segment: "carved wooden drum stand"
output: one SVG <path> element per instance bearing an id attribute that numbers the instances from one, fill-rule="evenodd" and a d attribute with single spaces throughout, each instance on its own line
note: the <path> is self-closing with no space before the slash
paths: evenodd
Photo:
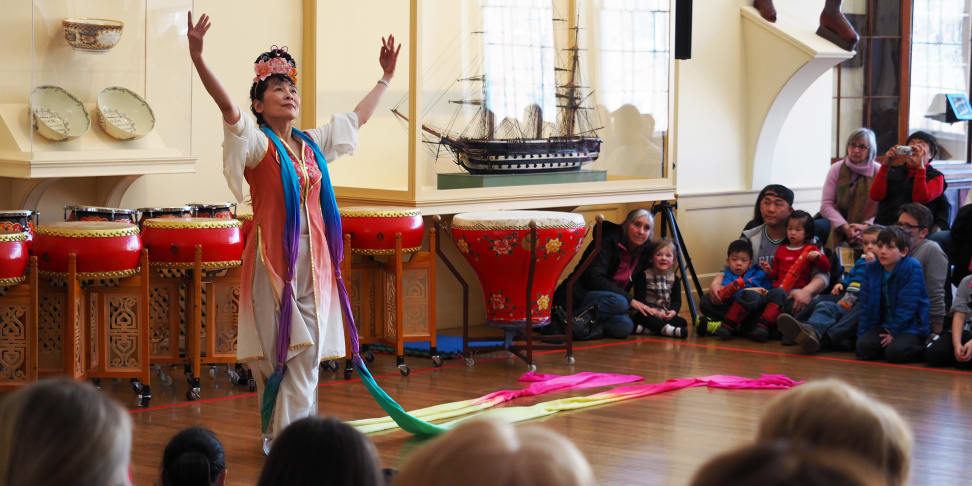
<path id="1" fill-rule="evenodd" d="M 486 310 L 486 323 L 504 331 L 502 347 L 524 360 L 530 370 L 534 370 L 533 349 L 567 349 L 570 362 L 570 345 L 534 344 L 534 328 L 547 325 L 550 321 L 550 313 L 554 290 L 558 279 L 566 266 L 576 254 L 584 238 L 585 222 L 582 214 L 542 211 L 495 211 L 458 214 L 452 220 L 452 236 L 459 250 L 474 269 L 482 284 Z M 464 322 L 463 351 L 469 365 L 473 364 L 468 343 L 494 340 L 468 337 L 468 322 Z M 491 350 L 477 345 L 476 350 Z"/>
<path id="2" fill-rule="evenodd" d="M 37 377 L 37 266 L 36 257 L 30 259 L 30 270 L 28 279 L 27 233 L 23 231 L 6 231 L 0 228 L 0 391 L 8 391 L 35 381 Z"/>
<path id="3" fill-rule="evenodd" d="M 352 309 L 359 332 L 359 342 L 363 344 L 380 343 L 395 348 L 398 368 L 404 377 L 411 373 L 404 356 L 404 342 L 429 341 L 431 358 L 436 366 L 441 366 L 442 361 L 436 350 L 435 288 L 435 227 L 430 229 L 429 251 L 421 251 L 424 234 L 424 225 L 420 210 L 415 208 L 373 207 L 348 207 L 340 209 L 344 239 L 345 254 L 342 272 L 348 289 Z M 352 372 L 350 343 L 344 376 L 349 380 Z M 390 262 L 376 260 L 374 256 L 391 256 Z M 359 255 L 360 259 L 352 263 L 352 255 Z M 366 359 L 373 360 L 373 354 L 367 352 Z M 406 254 L 412 254 L 408 261 L 404 261 Z"/>
<path id="4" fill-rule="evenodd" d="M 77 378 L 132 378 L 139 406 L 147 406 L 151 397 L 149 355 L 148 299 L 149 287 L 148 254 L 143 249 L 137 226 L 124 222 L 71 221 L 38 226 L 33 252 L 38 262 L 38 373 L 40 377 L 66 375 Z"/>
<path id="5" fill-rule="evenodd" d="M 143 240 L 152 260 L 151 291 L 151 359 L 154 364 L 186 364 L 189 388 L 186 394 L 187 400 L 195 400 L 201 397 L 200 376 L 202 364 L 236 363 L 237 324 L 243 244 L 239 221 L 234 219 L 200 218 L 158 218 L 144 220 L 143 225 Z M 180 333 L 185 336 L 185 346 L 180 346 L 179 339 Z M 163 381 L 172 382 L 159 368 Z M 184 306 L 180 306 L 180 292 L 184 293 Z"/>

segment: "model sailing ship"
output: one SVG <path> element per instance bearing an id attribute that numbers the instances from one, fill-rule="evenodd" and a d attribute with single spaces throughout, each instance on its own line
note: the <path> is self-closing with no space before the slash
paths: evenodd
<path id="1" fill-rule="evenodd" d="M 460 110 L 472 107 L 477 110 L 468 126 L 458 133 L 450 128 L 436 129 L 423 124 L 421 129 L 427 134 L 426 141 L 447 148 L 451 153 L 456 163 L 472 174 L 516 174 L 579 171 L 583 164 L 596 160 L 600 152 L 601 140 L 589 122 L 588 111 L 592 109 L 584 104 L 591 96 L 593 92 L 578 84 L 579 50 L 577 43 L 579 27 L 571 27 L 573 34 L 573 45 L 565 50 L 569 55 L 568 67 L 554 67 L 555 72 L 562 73 L 567 82 L 556 86 L 558 121 L 554 136 L 544 137 L 543 113 L 539 106 L 533 104 L 525 128 L 514 122 L 504 121 L 499 131 L 506 133 L 500 138 L 489 103 L 486 74 L 460 79 L 459 82 L 481 82 L 481 99 L 449 100 L 460 105 Z M 396 107 L 392 112 L 401 119 L 409 121 Z"/>

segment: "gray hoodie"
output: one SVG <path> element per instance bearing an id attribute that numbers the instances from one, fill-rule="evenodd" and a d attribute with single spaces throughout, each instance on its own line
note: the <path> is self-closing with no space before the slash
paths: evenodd
<path id="1" fill-rule="evenodd" d="M 933 326 L 943 324 L 946 312 L 944 296 L 948 259 L 941 247 L 934 241 L 923 239 L 911 247 L 908 255 L 917 260 L 922 265 L 929 301 L 929 321 Z"/>

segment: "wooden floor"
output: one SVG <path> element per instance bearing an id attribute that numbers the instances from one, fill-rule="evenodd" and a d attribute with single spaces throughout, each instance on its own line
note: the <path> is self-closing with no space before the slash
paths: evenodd
<path id="1" fill-rule="evenodd" d="M 578 343 L 575 366 L 566 365 L 562 351 L 537 357 L 540 372 L 563 374 L 586 371 L 640 374 L 650 383 L 674 378 L 726 374 L 756 377 L 761 373 L 782 373 L 799 380 L 841 377 L 896 407 L 915 428 L 916 444 L 912 472 L 912 484 L 964 484 L 972 449 L 972 373 L 854 361 L 850 353 L 806 357 L 776 343 L 758 344 L 740 340 L 723 343 L 710 338 L 679 340 L 640 337 L 622 341 L 610 340 Z M 752 439 L 760 412 L 777 391 L 739 391 L 693 388 L 586 410 L 561 413 L 539 421 L 571 438 L 586 455 L 602 485 L 641 484 L 685 485 L 697 467 L 709 457 Z M 154 398 L 150 408 L 131 410 L 135 425 L 133 468 L 136 485 L 150 485 L 156 483 L 162 450 L 168 438 L 182 428 L 197 424 L 212 428 L 225 444 L 228 461 L 228 485 L 254 485 L 264 459 L 259 447 L 257 399 L 243 387 L 229 385 L 224 366 L 214 380 L 204 372 L 202 401 L 184 402 L 185 382 L 178 376 L 173 386 L 153 385 Z M 526 370 L 522 361 L 501 357 L 478 361 L 474 367 L 466 367 L 462 360 L 447 360 L 444 368 L 434 369 L 428 359 L 409 358 L 412 376 L 400 377 L 393 356 L 379 355 L 371 367 L 383 388 L 407 409 L 480 396 L 499 389 L 521 388 L 515 379 Z M 339 374 L 322 373 L 319 391 L 321 413 L 349 420 L 384 415 L 358 380 L 344 381 Z M 399 430 L 373 436 L 385 467 L 398 467 L 420 443 Z M 134 403 L 127 383 L 106 381 L 104 391 L 129 404 Z M 572 395 L 559 393 L 517 401 L 513 404 L 528 404 Z M 602 390 L 592 389 L 572 393 L 583 396 Z"/>

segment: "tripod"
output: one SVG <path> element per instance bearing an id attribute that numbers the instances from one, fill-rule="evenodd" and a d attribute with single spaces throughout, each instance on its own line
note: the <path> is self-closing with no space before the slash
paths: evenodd
<path id="1" fill-rule="evenodd" d="M 676 248 L 676 255 L 683 287 L 689 306 L 693 325 L 698 321 L 698 312 L 695 301 L 689 286 L 688 275 L 686 271 L 686 266 L 689 271 L 698 295 L 702 298 L 703 292 L 698 278 L 680 230 L 675 219 L 673 211 L 677 206 L 666 202 L 652 204 L 651 213 L 662 215 L 660 233 L 663 238 L 670 232 Z"/>

